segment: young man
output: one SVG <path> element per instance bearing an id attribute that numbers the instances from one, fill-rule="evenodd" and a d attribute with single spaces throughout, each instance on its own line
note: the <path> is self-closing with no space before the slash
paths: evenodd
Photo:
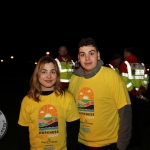
<path id="1" fill-rule="evenodd" d="M 81 66 L 79 69 L 75 69 L 70 81 L 69 88 L 76 100 L 78 107 L 80 118 L 80 130 L 78 140 L 78 150 L 97 150 L 101 149 L 114 150 L 125 150 L 129 143 L 131 135 L 131 108 L 130 101 L 127 89 L 123 81 L 118 73 L 107 67 L 103 66 L 103 62 L 100 58 L 100 53 L 97 48 L 95 41 L 91 38 L 84 38 L 79 42 L 78 47 L 78 60 Z"/>
<path id="2" fill-rule="evenodd" d="M 132 136 L 130 144 L 130 147 L 134 147 L 134 145 L 141 145 L 142 143 L 142 124 L 143 120 L 142 113 L 142 108 L 143 100 L 141 100 L 141 97 L 147 90 L 149 82 L 149 76 L 146 68 L 144 64 L 139 61 L 136 56 L 136 49 L 133 47 L 128 47 L 124 49 L 124 60 L 120 66 L 119 69 L 120 70 L 120 74 L 126 85 L 131 100 L 132 112 L 133 116 L 132 121 Z"/>
<path id="3" fill-rule="evenodd" d="M 72 57 L 68 55 L 68 51 L 66 46 L 60 46 L 58 52 L 59 54 L 58 58 L 54 59 L 56 60 L 59 67 L 60 73 L 60 80 L 62 85 L 66 88 L 68 88 L 68 87 L 70 80 L 71 77 L 73 73 L 73 69 L 75 64 L 73 61 Z"/>

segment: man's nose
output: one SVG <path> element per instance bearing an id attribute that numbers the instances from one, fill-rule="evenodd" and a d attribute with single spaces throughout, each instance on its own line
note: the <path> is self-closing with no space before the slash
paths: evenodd
<path id="1" fill-rule="evenodd" d="M 89 55 L 85 55 L 85 59 L 88 60 L 90 58 Z"/>

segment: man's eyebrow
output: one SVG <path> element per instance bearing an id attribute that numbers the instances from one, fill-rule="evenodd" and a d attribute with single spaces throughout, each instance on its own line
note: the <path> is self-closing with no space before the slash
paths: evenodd
<path id="1" fill-rule="evenodd" d="M 96 50 L 91 50 L 88 52 L 94 52 L 92 51 L 96 52 Z M 84 52 L 79 52 L 79 54 L 82 53 L 86 53 Z"/>

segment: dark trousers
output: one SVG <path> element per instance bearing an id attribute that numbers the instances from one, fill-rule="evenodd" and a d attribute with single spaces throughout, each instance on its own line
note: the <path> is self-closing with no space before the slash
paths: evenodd
<path id="1" fill-rule="evenodd" d="M 142 136 L 143 122 L 142 111 L 142 107 L 144 102 L 142 100 L 138 99 L 134 96 L 130 95 L 131 104 L 132 110 L 132 134 L 131 138 L 130 143 L 129 145 L 134 146 L 134 145 L 138 145 L 142 144 L 142 138 L 143 134 Z"/>
<path id="2" fill-rule="evenodd" d="M 101 147 L 89 147 L 82 144 L 78 142 L 78 149 L 76 150 L 120 150 L 117 148 L 117 144 L 115 143 L 105 146 Z"/>

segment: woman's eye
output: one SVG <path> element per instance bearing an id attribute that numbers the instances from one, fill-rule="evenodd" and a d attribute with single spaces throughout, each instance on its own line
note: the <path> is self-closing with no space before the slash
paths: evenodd
<path id="1" fill-rule="evenodd" d="M 41 73 L 43 74 L 47 72 L 43 71 Z"/>
<path id="2" fill-rule="evenodd" d="M 53 74 L 54 74 L 57 72 L 55 71 L 50 72 Z"/>

